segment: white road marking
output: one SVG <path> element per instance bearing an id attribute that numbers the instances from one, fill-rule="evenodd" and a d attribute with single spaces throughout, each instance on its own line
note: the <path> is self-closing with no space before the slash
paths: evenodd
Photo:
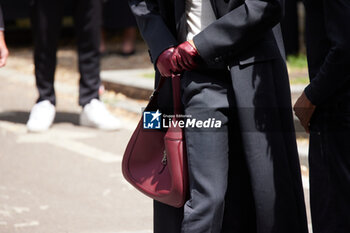
<path id="1" fill-rule="evenodd" d="M 17 228 L 21 228 L 30 227 L 39 226 L 39 222 L 37 221 L 30 221 L 32 222 L 27 222 L 14 224 L 14 227 Z"/>
<path id="2" fill-rule="evenodd" d="M 120 177 L 120 174 L 114 173 L 113 173 L 108 176 L 111 178 Z"/>
<path id="3" fill-rule="evenodd" d="M 26 127 L 23 125 L 7 122 L 0 122 L 0 127 L 6 130 L 19 135 L 16 142 L 19 143 L 47 143 L 76 153 L 83 156 L 102 162 L 106 163 L 110 163 L 121 162 L 122 156 L 101 150 L 94 147 L 81 142 L 74 141 L 78 139 L 97 138 L 96 134 L 92 133 L 84 132 L 74 132 L 67 130 L 58 129 L 53 128 L 46 132 L 38 134 L 27 133 Z"/>
<path id="4" fill-rule="evenodd" d="M 80 142 L 73 141 L 67 140 L 59 140 L 61 141 L 55 140 L 51 141 L 50 139 L 49 143 L 67 150 L 71 151 L 89 158 L 97 160 L 101 162 L 108 163 L 121 162 L 122 160 L 122 156 L 103 151 L 99 149 L 93 147 Z"/>
<path id="5" fill-rule="evenodd" d="M 0 198 L 5 199 L 7 199 L 7 201 L 10 197 L 7 195 L 0 195 Z"/>
<path id="6" fill-rule="evenodd" d="M 111 192 L 111 190 L 110 189 L 106 189 L 103 193 L 103 196 L 108 196 Z"/>
<path id="7" fill-rule="evenodd" d="M 125 186 L 127 186 L 122 188 L 123 191 L 136 190 L 134 187 L 123 178 L 121 178 L 120 182 Z"/>
<path id="8" fill-rule="evenodd" d="M 11 217 L 11 213 L 8 211 L 4 210 L 0 210 L 0 215 L 4 216 L 5 217 Z"/>
<path id="9" fill-rule="evenodd" d="M 26 127 L 23 125 L 9 122 L 1 121 L 0 122 L 0 128 L 1 128 L 7 131 L 18 134 L 25 134 L 27 131 Z"/>
<path id="10" fill-rule="evenodd" d="M 137 122 L 133 120 L 129 120 L 123 119 L 121 120 L 122 124 L 122 128 L 132 132 L 136 129 L 138 122 Z"/>
<path id="11" fill-rule="evenodd" d="M 0 221 L 0 226 L 6 226 L 7 224 L 8 223 L 4 221 Z"/>
<path id="12" fill-rule="evenodd" d="M 30 191 L 22 189 L 21 192 L 27 195 L 32 195 L 32 193 Z"/>
<path id="13" fill-rule="evenodd" d="M 50 207 L 47 205 L 41 205 L 39 208 L 42 210 L 46 210 Z"/>
<path id="14" fill-rule="evenodd" d="M 4 130 L 0 130 L 1 136 L 5 137 L 7 134 L 8 133 Z"/>
<path id="15" fill-rule="evenodd" d="M 21 214 L 25 212 L 29 212 L 31 210 L 29 208 L 25 207 L 12 207 L 12 208 L 17 214 Z"/>

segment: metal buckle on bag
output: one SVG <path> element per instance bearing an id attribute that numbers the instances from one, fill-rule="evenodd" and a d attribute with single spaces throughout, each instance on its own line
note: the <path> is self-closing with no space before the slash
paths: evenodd
<path id="1" fill-rule="evenodd" d="M 165 167 L 167 164 L 167 154 L 165 149 L 163 152 L 163 157 L 161 162 Z"/>
<path id="2" fill-rule="evenodd" d="M 163 152 L 163 157 L 161 161 L 161 162 L 163 166 L 162 169 L 157 173 L 159 174 L 163 173 L 163 172 L 165 169 L 167 165 L 167 154 L 165 149 Z"/>

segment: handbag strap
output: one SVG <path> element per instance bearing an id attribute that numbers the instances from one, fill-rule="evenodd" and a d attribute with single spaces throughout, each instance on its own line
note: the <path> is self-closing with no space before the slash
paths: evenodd
<path id="1" fill-rule="evenodd" d="M 166 77 L 161 76 L 161 77 L 156 88 L 152 93 L 149 99 L 150 99 L 151 102 L 153 98 L 158 95 L 160 90 L 165 82 Z"/>
<path id="2" fill-rule="evenodd" d="M 181 86 L 180 88 L 181 82 L 181 75 L 179 74 L 172 74 L 171 79 L 172 79 L 173 99 L 174 114 L 181 114 L 181 95 L 180 97 L 181 91 Z M 167 77 L 165 77 L 161 76 L 161 77 L 156 89 L 155 89 L 150 97 L 150 102 L 154 98 L 159 94 L 160 90 L 164 84 Z"/>
<path id="3" fill-rule="evenodd" d="M 174 114 L 177 115 L 182 113 L 181 97 L 181 75 L 179 74 L 174 75 L 173 73 L 172 78 L 172 84 L 173 94 L 173 98 Z"/>

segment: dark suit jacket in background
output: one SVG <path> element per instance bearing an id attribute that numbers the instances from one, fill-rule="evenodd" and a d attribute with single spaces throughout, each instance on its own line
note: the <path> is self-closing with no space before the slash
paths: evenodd
<path id="1" fill-rule="evenodd" d="M 0 6 L 0 28 L 4 28 L 3 14 L 2 11 L 1 4 Z"/>
<path id="2" fill-rule="evenodd" d="M 304 0 L 306 11 L 306 29 L 307 51 L 310 78 L 311 82 L 305 90 L 306 96 L 310 99 L 313 104 L 317 105 L 332 104 L 332 102 L 346 92 L 349 92 L 350 84 L 350 28 L 349 24 L 350 20 L 350 1 L 346 0 Z"/>
<path id="3" fill-rule="evenodd" d="M 108 0 L 104 2 L 103 11 L 103 25 L 106 29 L 113 30 L 117 30 L 124 29 L 130 27 L 137 27 L 136 22 L 134 16 L 130 10 L 127 0 Z"/>
<path id="4" fill-rule="evenodd" d="M 350 28 L 350 0 L 304 0 L 306 11 L 306 32 L 309 73 L 311 82 L 305 90 L 305 95 L 317 106 L 310 123 L 310 145 L 309 149 L 310 189 L 310 199 L 313 233 L 345 233 L 350 232 L 350 217 L 349 213 L 350 205 L 350 146 L 349 142 L 350 134 Z"/>

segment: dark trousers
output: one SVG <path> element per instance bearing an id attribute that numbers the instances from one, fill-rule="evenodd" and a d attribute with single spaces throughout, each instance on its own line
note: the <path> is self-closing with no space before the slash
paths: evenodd
<path id="1" fill-rule="evenodd" d="M 187 128 L 185 131 L 188 161 L 191 199 L 186 203 L 184 208 L 173 208 L 158 202 L 154 202 L 155 214 L 154 232 L 159 233 L 188 233 L 193 232 L 200 233 L 239 232 L 243 231 L 247 233 L 254 232 L 255 225 L 247 223 L 255 222 L 253 198 L 250 186 L 248 170 L 244 158 L 235 105 L 230 73 L 226 71 L 185 72 L 182 81 L 183 95 L 182 99 L 186 114 L 198 120 L 206 120 L 212 118 L 222 121 L 222 125 L 219 129 L 196 128 Z"/>
<path id="2" fill-rule="evenodd" d="M 311 124 L 309 160 L 310 172 L 310 194 L 312 221 L 314 233 L 334 233 L 332 232 L 343 233 L 350 232 L 350 216 L 349 212 L 350 206 L 350 108 L 349 99 L 350 95 L 345 96 L 330 108 L 320 108 L 314 115 Z"/>
<path id="3" fill-rule="evenodd" d="M 35 49 L 34 50 L 34 56 L 36 83 L 39 93 L 39 97 L 38 101 L 48 100 L 55 105 L 54 77 L 56 65 L 56 54 L 64 8 L 64 1 L 60 0 L 35 0 L 33 8 L 32 17 L 33 32 Z M 78 47 L 80 79 L 79 98 L 79 104 L 83 106 L 91 101 L 91 99 L 99 97 L 98 91 L 100 84 L 100 66 L 99 62 L 100 30 L 101 24 L 102 4 L 101 0 L 75 0 L 71 4 L 75 5 L 73 10 Z"/>
<path id="4" fill-rule="evenodd" d="M 233 92 L 230 73 L 226 71 L 205 71 L 201 72 L 186 72 L 183 78 L 183 94 L 182 98 L 185 109 L 185 114 L 199 120 L 215 119 L 221 121 L 222 125 L 219 129 L 189 128 L 185 130 L 189 171 L 190 200 L 184 206 L 184 218 L 182 224 L 182 233 L 190 233 L 194 232 L 203 233 L 225 232 L 226 222 L 224 226 L 224 216 L 231 220 L 229 232 L 238 232 L 243 229 L 249 233 L 249 229 L 255 229 L 254 225 L 245 225 L 248 221 L 243 221 L 249 217 L 254 220 L 254 208 L 247 167 L 244 158 L 235 103 L 235 97 Z M 229 208 L 231 203 L 235 206 L 231 209 Z M 226 193 L 228 194 L 227 202 L 225 202 Z M 227 214 L 224 214 L 226 208 Z"/>

